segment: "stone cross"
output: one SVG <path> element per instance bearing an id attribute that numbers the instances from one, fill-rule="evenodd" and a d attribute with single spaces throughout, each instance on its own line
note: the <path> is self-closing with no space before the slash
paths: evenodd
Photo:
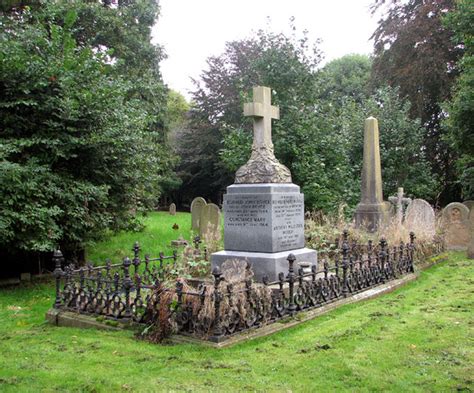
<path id="1" fill-rule="evenodd" d="M 391 196 L 388 198 L 391 203 L 395 205 L 396 209 L 396 215 L 398 224 L 402 224 L 404 206 L 408 205 L 411 201 L 411 198 L 404 197 L 404 189 L 401 187 L 399 187 L 397 192 L 397 196 Z"/>
<path id="2" fill-rule="evenodd" d="M 244 103 L 244 116 L 249 116 L 253 117 L 253 125 L 254 131 L 253 148 L 273 148 L 271 130 L 271 119 L 279 119 L 279 108 L 271 105 L 271 89 L 267 87 L 258 86 L 253 88 L 253 103 Z"/>

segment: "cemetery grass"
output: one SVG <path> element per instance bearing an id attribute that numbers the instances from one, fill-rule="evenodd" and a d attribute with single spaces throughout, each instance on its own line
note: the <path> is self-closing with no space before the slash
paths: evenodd
<path id="1" fill-rule="evenodd" d="M 344 306 L 320 317 L 270 336 L 243 343 L 222 350 L 193 344 L 159 345 L 137 340 L 131 331 L 115 332 L 56 327 L 45 323 L 44 314 L 53 302 L 53 283 L 33 284 L 26 287 L 0 290 L 0 391 L 12 392 L 65 391 L 98 392 L 123 391 L 290 391 L 454 391 L 474 391 L 473 346 L 474 264 L 466 258 L 465 253 L 450 253 L 449 259 L 422 272 L 419 279 L 391 293 L 372 300 Z"/>
<path id="2" fill-rule="evenodd" d="M 152 257 L 158 257 L 160 251 L 167 255 L 171 255 L 173 250 L 171 246 L 171 241 L 176 239 L 180 236 L 189 241 L 193 236 L 191 229 L 191 213 L 177 212 L 175 216 L 170 215 L 167 211 L 162 212 L 149 212 L 144 218 L 144 229 L 138 232 L 122 231 L 111 236 L 100 242 L 89 245 L 86 249 L 86 260 L 91 262 L 95 265 L 104 265 L 107 258 L 110 258 L 113 263 L 119 262 L 126 256 L 130 257 L 134 254 L 131 251 L 135 242 L 139 241 L 140 246 L 143 253 L 148 253 Z M 171 228 L 176 224 L 180 227 L 175 230 Z"/>

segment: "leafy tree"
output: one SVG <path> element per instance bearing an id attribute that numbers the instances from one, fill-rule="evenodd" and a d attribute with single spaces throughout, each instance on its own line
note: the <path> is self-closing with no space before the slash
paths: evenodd
<path id="1" fill-rule="evenodd" d="M 51 2 L 33 10 L 26 7 L 5 14 L 0 17 L 0 153 L 0 239 L 2 249 L 36 252 L 50 251 L 59 244 L 68 251 L 80 250 L 86 241 L 96 238 L 109 228 L 118 229 L 130 226 L 137 212 L 152 207 L 160 193 L 160 183 L 169 177 L 172 165 L 167 147 L 160 143 L 163 135 L 156 128 L 156 119 L 134 90 L 136 79 L 126 79 L 119 70 L 121 59 L 112 60 L 112 48 L 94 46 L 77 40 L 80 17 L 86 3 Z M 99 4 L 90 3 L 90 8 L 96 8 Z"/>
<path id="2" fill-rule="evenodd" d="M 407 1 L 395 0 L 386 1 L 376 0 L 373 6 L 374 11 L 382 8 L 386 11 L 373 35 L 374 45 L 373 79 L 375 84 L 400 87 L 401 98 L 408 98 L 411 104 L 410 113 L 412 118 L 420 118 L 425 130 L 423 143 L 426 149 L 426 153 L 433 169 L 441 178 L 444 184 L 444 200 L 456 199 L 458 191 L 450 186 L 453 176 L 453 152 L 448 149 L 442 138 L 443 129 L 440 125 L 445 115 L 440 104 L 450 97 L 451 88 L 459 72 L 456 63 L 464 49 L 452 42 L 453 32 L 442 23 L 442 18 L 454 8 L 455 0 L 411 0 Z"/>
<path id="3" fill-rule="evenodd" d="M 319 97 L 324 100 L 328 100 L 337 105 L 343 104 L 345 100 L 352 99 L 360 103 L 370 95 L 369 85 L 372 62 L 368 56 L 359 54 L 349 54 L 328 63 L 319 73 L 318 77 L 319 93 Z"/>
<path id="4" fill-rule="evenodd" d="M 417 121 L 407 119 L 408 105 L 397 97 L 397 90 L 388 88 L 373 93 L 369 91 L 370 61 L 366 56 L 352 55 L 333 61 L 320 70 L 316 69 L 320 56 L 317 50 L 308 56 L 307 41 L 260 31 L 256 36 L 250 39 L 229 43 L 224 54 L 209 59 L 209 70 L 203 73 L 202 83 L 195 92 L 190 127 L 183 136 L 181 156 L 189 177 L 184 182 L 183 189 L 197 191 L 208 197 L 198 185 L 205 183 L 200 176 L 207 176 L 222 189 L 232 182 L 232 176 L 237 168 L 246 162 L 250 154 L 252 139 L 251 120 L 243 117 L 242 108 L 244 102 L 251 101 L 251 89 L 255 84 L 273 87 L 273 103 L 279 106 L 281 119 L 273 123 L 273 137 L 276 157 L 291 170 L 294 182 L 302 186 L 307 209 L 333 210 L 343 201 L 353 207 L 359 202 L 364 119 L 370 115 L 378 116 L 382 130 L 382 156 L 385 192 L 392 193 L 401 184 L 414 194 L 427 197 L 434 183 L 425 159 L 420 138 L 421 129 Z M 191 186 L 194 180 L 197 186 Z"/>
<path id="5" fill-rule="evenodd" d="M 455 43 L 464 48 L 465 53 L 458 65 L 462 72 L 455 85 L 453 99 L 444 107 L 449 114 L 445 122 L 447 130 L 446 140 L 456 154 L 456 167 L 459 177 L 459 183 L 462 190 L 462 196 L 465 200 L 474 198 L 474 7 L 472 2 L 463 0 L 456 3 L 456 9 L 446 16 L 445 22 L 455 33 Z"/>
<path id="6" fill-rule="evenodd" d="M 323 115 L 327 122 L 326 129 L 336 136 L 335 142 L 340 146 L 341 154 L 338 159 L 339 163 L 347 162 L 345 167 L 349 174 L 346 180 L 345 201 L 352 208 L 360 199 L 360 176 L 363 158 L 363 128 L 365 119 L 371 115 L 379 120 L 381 161 L 383 176 L 383 188 L 385 196 L 392 195 L 401 185 L 411 195 L 434 200 L 436 195 L 437 183 L 436 177 L 432 174 L 423 149 L 423 129 L 418 120 L 410 120 L 409 115 L 409 103 L 405 100 L 400 99 L 397 89 L 386 87 L 371 91 L 369 84 L 371 65 L 370 59 L 363 55 L 348 55 L 333 61 L 320 70 L 318 77 L 319 100 L 327 104 Z"/>

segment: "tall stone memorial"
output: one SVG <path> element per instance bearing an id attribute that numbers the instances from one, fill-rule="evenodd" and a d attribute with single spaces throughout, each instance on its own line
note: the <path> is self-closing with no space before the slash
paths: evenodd
<path id="1" fill-rule="evenodd" d="M 226 260 L 249 260 L 257 279 L 267 276 L 270 280 L 276 280 L 279 272 L 287 272 L 288 266 L 287 257 L 291 252 L 296 258 L 296 262 L 316 263 L 316 251 L 305 248 L 304 229 L 304 197 L 298 185 L 292 184 L 291 172 L 275 158 L 271 134 L 271 119 L 279 119 L 279 108 L 271 105 L 271 90 L 267 87 L 254 87 L 253 92 L 253 102 L 244 105 L 244 115 L 254 117 L 254 136 L 251 156 L 247 163 L 236 171 L 235 183 L 228 187 L 223 203 L 224 217 L 224 250 L 211 255 L 212 267 L 219 266 Z"/>
<path id="2" fill-rule="evenodd" d="M 363 164 L 361 186 L 361 201 L 357 206 L 355 214 L 356 227 L 364 227 L 370 231 L 375 231 L 385 219 L 388 213 L 387 206 L 383 200 L 379 137 L 378 121 L 375 117 L 370 117 L 365 120 L 364 133 Z"/>

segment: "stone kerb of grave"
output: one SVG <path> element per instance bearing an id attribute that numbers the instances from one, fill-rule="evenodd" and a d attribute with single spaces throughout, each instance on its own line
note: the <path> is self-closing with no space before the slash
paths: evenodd
<path id="1" fill-rule="evenodd" d="M 271 119 L 278 119 L 278 108 L 271 105 L 271 90 L 266 87 L 256 87 L 253 91 L 254 102 L 244 106 L 244 115 L 254 117 L 254 136 L 251 156 L 248 162 L 236 172 L 235 184 L 228 187 L 223 201 L 224 219 L 224 250 L 211 255 L 212 267 L 220 266 L 227 260 L 246 260 L 250 262 L 257 280 L 267 276 L 270 281 L 276 280 L 278 273 L 287 271 L 288 267 L 287 257 L 290 252 L 295 255 L 297 263 L 316 264 L 316 251 L 304 247 L 304 197 L 297 185 L 291 183 L 291 172 L 274 157 L 271 135 Z"/>
<path id="2" fill-rule="evenodd" d="M 432 206 L 426 201 L 422 199 L 414 199 L 408 206 L 405 212 L 404 227 L 410 232 L 415 232 L 418 238 L 423 238 L 432 240 L 436 231 L 436 221 L 435 212 Z"/>
<path id="3" fill-rule="evenodd" d="M 448 250 L 466 250 L 470 240 L 469 210 L 463 203 L 454 202 L 447 205 L 442 212 L 442 225 L 445 236 L 445 243 Z"/>
<path id="4" fill-rule="evenodd" d="M 192 230 L 195 231 L 199 231 L 200 229 L 200 223 L 201 211 L 203 207 L 207 205 L 207 203 L 205 199 L 201 197 L 198 197 L 194 198 L 191 204 L 190 208 L 192 219 Z"/>

